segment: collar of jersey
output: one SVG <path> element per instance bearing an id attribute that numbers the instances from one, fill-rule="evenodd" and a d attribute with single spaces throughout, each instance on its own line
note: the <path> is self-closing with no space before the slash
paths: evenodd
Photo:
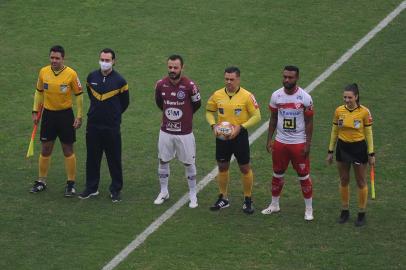
<path id="1" fill-rule="evenodd" d="M 50 67 L 50 68 L 54 75 L 57 76 L 63 72 L 66 68 L 66 66 L 62 66 L 64 67 L 60 70 L 56 72 L 53 70 L 51 66 Z"/>
<path id="2" fill-rule="evenodd" d="M 361 106 L 358 105 L 353 109 L 352 110 L 350 109 L 345 105 L 344 106 L 347 111 L 352 112 L 359 108 Z"/>
<path id="3" fill-rule="evenodd" d="M 224 89 L 226 94 L 231 98 L 232 97 L 237 94 L 240 90 L 240 86 L 237 90 L 238 91 L 232 92 L 228 92 L 226 88 L 226 86 Z"/>
<path id="4" fill-rule="evenodd" d="M 109 74 L 105 76 L 102 72 L 100 68 L 99 71 L 99 73 L 104 77 L 108 77 L 112 75 L 114 71 L 114 69 L 112 69 L 112 70 Z"/>
<path id="5" fill-rule="evenodd" d="M 290 94 L 289 94 L 286 92 L 286 88 L 284 86 L 284 93 L 288 95 L 293 95 L 294 94 L 298 92 L 299 88 L 296 84 L 294 92 Z"/>

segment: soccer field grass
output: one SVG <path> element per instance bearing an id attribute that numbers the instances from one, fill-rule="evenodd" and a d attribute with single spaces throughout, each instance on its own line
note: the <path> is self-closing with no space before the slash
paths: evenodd
<path id="1" fill-rule="evenodd" d="M 0 1 L 0 64 L 0 109 L 3 119 L 0 131 L 1 178 L 0 213 L 0 269 L 100 269 L 188 190 L 182 166 L 177 161 L 171 162 L 170 200 L 159 207 L 151 204 L 158 192 L 156 146 L 161 114 L 154 101 L 154 83 L 166 73 L 166 56 L 175 52 L 184 55 L 186 63 L 185 71 L 200 87 L 204 105 L 212 92 L 223 85 L 223 69 L 230 64 L 237 65 L 242 69 L 242 86 L 254 93 L 261 107 L 263 122 L 268 118 L 267 106 L 271 93 L 281 85 L 281 69 L 288 64 L 298 65 L 301 70 L 300 86 L 305 87 L 370 30 L 399 4 L 400 0 L 318 1 L 127 1 Z M 198 194 L 199 205 L 197 209 L 182 208 L 116 268 L 119 269 L 405 269 L 406 260 L 403 254 L 406 243 L 405 169 L 406 133 L 403 123 L 406 77 L 406 13 L 403 12 L 381 32 L 337 71 L 311 93 L 315 105 L 314 136 L 311 155 L 314 196 L 315 220 L 309 224 L 303 221 L 304 204 L 293 170 L 289 169 L 281 201 L 282 212 L 275 216 L 262 216 L 259 211 L 268 204 L 270 196 L 269 186 L 272 170 L 271 158 L 265 150 L 265 135 L 261 136 L 251 147 L 252 163 L 255 175 L 254 195 L 255 215 L 247 216 L 242 213 L 242 186 L 236 164 L 232 164 L 230 193 L 231 207 L 215 214 L 207 210 L 217 196 L 217 185 L 214 181 Z M 62 154 L 58 143 L 54 150 L 46 193 L 32 195 L 28 191 L 37 175 L 38 141 L 35 150 L 36 156 L 29 160 L 24 159 L 32 126 L 30 115 L 36 79 L 40 67 L 48 63 L 48 49 L 56 43 L 66 48 L 66 64 L 76 69 L 83 83 L 88 73 L 97 67 L 98 53 L 103 47 L 112 47 L 117 53 L 117 69 L 129 82 L 131 102 L 122 122 L 124 180 L 123 201 L 113 205 L 108 197 L 109 174 L 103 161 L 100 195 L 92 200 L 67 199 L 63 197 L 65 175 Z M 356 81 L 361 87 L 361 103 L 370 108 L 374 119 L 375 152 L 377 157 L 376 178 L 377 199 L 368 203 L 367 226 L 357 229 L 353 225 L 357 204 L 355 182 L 351 181 L 351 223 L 343 225 L 336 224 L 339 208 L 338 178 L 335 166 L 327 167 L 324 161 L 326 154 L 334 108 L 342 103 L 342 87 Z M 202 108 L 195 116 L 198 180 L 214 169 L 214 142 Z M 84 188 L 85 146 L 84 127 L 77 134 L 76 152 L 78 159 L 77 185 L 79 190 Z M 89 102 L 85 94 L 85 109 Z"/>

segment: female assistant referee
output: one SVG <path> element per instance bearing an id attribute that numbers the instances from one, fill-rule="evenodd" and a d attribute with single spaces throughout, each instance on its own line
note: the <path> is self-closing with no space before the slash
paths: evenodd
<path id="1" fill-rule="evenodd" d="M 342 207 L 341 213 L 338 221 L 341 225 L 349 220 L 349 186 L 350 172 L 351 164 L 354 170 L 358 188 L 358 205 L 359 209 L 358 216 L 355 222 L 355 226 L 363 226 L 366 222 L 365 214 L 368 196 L 368 188 L 366 180 L 367 168 L 367 162 L 371 166 L 375 166 L 375 159 L 373 142 L 372 121 L 372 117 L 370 111 L 364 106 L 360 104 L 358 84 L 354 83 L 345 87 L 343 94 L 344 105 L 337 107 L 333 119 L 333 123 L 327 157 L 326 159 L 329 165 L 333 162 L 333 154 L 336 143 L 336 158 L 338 170 L 340 178 L 340 191 Z"/>

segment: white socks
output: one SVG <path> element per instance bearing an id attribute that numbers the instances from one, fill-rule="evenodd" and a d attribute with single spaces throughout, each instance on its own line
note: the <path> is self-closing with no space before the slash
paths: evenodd
<path id="1" fill-rule="evenodd" d="M 185 174 L 186 176 L 189 189 L 189 196 L 195 200 L 196 200 L 196 196 L 197 192 L 196 187 L 196 168 L 195 164 L 190 164 L 192 165 L 185 165 Z M 166 164 L 159 163 L 158 172 L 160 187 L 161 188 L 160 193 L 164 194 L 168 194 L 169 193 L 168 189 L 168 185 L 170 172 L 170 168 L 169 163 L 164 163 Z"/>
<path id="2" fill-rule="evenodd" d="M 188 181 L 189 191 L 189 195 L 192 196 L 196 197 L 196 168 L 195 164 L 190 164 L 192 165 L 185 165 L 185 174 Z"/>
<path id="3" fill-rule="evenodd" d="M 159 179 L 161 190 L 160 192 L 164 194 L 168 194 L 168 183 L 169 179 L 170 171 L 169 163 L 164 163 L 166 164 L 159 163 L 158 172 Z"/>
<path id="4" fill-rule="evenodd" d="M 305 207 L 309 209 L 313 208 L 312 207 L 312 198 L 308 198 L 310 199 L 304 199 L 305 203 Z"/>
<path id="5" fill-rule="evenodd" d="M 279 202 L 280 196 L 274 197 L 276 196 L 272 196 L 272 200 L 271 204 L 274 205 L 279 205 Z"/>

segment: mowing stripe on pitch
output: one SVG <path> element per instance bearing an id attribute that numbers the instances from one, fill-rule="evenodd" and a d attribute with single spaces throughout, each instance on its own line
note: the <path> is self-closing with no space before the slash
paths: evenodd
<path id="1" fill-rule="evenodd" d="M 311 92 L 320 84 L 324 81 L 335 71 L 351 58 L 353 54 L 359 50 L 373 38 L 378 33 L 383 29 L 406 8 L 406 0 L 405 0 L 385 18 L 367 34 L 345 53 L 333 64 L 320 75 L 305 89 L 307 92 Z M 179 200 L 152 223 L 127 246 L 102 268 L 105 270 L 112 270 L 128 256 L 132 252 L 146 240 L 148 236 L 155 232 L 161 225 L 171 217 L 183 206 L 189 201 L 188 194 L 187 193 L 179 199 Z M 218 172 L 217 166 L 199 182 L 197 186 L 197 192 L 201 191 L 204 187 L 214 179 Z M 268 122 L 265 122 L 255 131 L 249 136 L 250 145 L 261 136 L 268 128 Z"/>

